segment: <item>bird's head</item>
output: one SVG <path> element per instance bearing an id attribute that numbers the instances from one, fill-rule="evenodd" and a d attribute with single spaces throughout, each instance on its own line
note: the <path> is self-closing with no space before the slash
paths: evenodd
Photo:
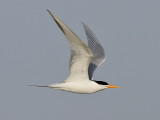
<path id="1" fill-rule="evenodd" d="M 100 85 L 102 85 L 106 87 L 107 88 L 120 88 L 120 87 L 113 85 L 108 84 L 107 82 L 102 81 L 98 81 L 92 80 L 95 82 Z"/>

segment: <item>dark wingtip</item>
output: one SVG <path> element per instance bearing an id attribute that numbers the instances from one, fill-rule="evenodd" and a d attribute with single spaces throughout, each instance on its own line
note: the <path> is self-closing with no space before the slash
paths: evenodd
<path id="1" fill-rule="evenodd" d="M 52 12 L 47 9 L 47 10 L 56 23 L 63 33 L 66 34 L 63 28 L 59 22 L 58 23 L 58 19 L 60 21 Z"/>
<path id="2" fill-rule="evenodd" d="M 83 22 L 81 21 L 81 23 L 84 28 L 84 29 L 88 26 Z"/>
<path id="3" fill-rule="evenodd" d="M 51 13 L 49 9 L 45 9 L 48 11 L 47 12 Z"/>

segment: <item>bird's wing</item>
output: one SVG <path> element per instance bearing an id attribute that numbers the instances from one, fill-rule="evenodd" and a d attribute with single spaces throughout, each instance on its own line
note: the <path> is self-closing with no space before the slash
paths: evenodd
<path id="1" fill-rule="evenodd" d="M 69 74 L 70 74 L 68 78 L 65 82 L 77 80 L 89 80 L 88 73 L 88 68 L 93 55 L 92 54 L 92 53 L 86 44 L 81 40 L 80 39 L 76 34 L 72 32 L 70 28 L 69 28 L 60 20 L 48 10 L 47 10 L 61 30 L 65 36 L 71 48 L 71 55 L 69 67 Z"/>
<path id="2" fill-rule="evenodd" d="M 90 49 L 93 55 L 93 57 L 90 63 L 88 71 L 90 81 L 93 77 L 93 74 L 96 68 L 105 61 L 105 55 L 104 50 L 102 46 L 99 41 L 95 35 L 88 26 L 83 23 L 82 24 L 84 29 L 87 37 L 88 42 L 88 46 Z"/>

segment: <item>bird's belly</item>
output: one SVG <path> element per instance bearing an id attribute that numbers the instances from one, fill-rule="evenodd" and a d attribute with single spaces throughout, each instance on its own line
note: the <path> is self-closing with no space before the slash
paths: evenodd
<path id="1" fill-rule="evenodd" d="M 86 84 L 80 83 L 68 83 L 68 86 L 66 83 L 66 87 L 65 85 L 64 90 L 71 92 L 78 93 L 92 93 L 97 92 L 101 90 L 102 90 L 104 89 L 100 88 L 97 86 L 90 84 L 91 83 L 88 84 L 84 83 Z"/>

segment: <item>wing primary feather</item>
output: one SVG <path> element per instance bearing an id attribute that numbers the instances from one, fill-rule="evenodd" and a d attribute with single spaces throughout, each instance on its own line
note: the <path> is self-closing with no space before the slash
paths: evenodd
<path id="1" fill-rule="evenodd" d="M 87 38 L 88 42 L 88 46 L 90 49 L 93 55 L 93 57 L 89 66 L 88 72 L 89 74 L 89 78 L 91 79 L 93 78 L 93 74 L 95 70 L 98 66 L 103 63 L 105 59 L 105 55 L 104 50 L 102 46 L 96 36 L 88 26 L 82 22 L 81 22 L 85 31 Z"/>

